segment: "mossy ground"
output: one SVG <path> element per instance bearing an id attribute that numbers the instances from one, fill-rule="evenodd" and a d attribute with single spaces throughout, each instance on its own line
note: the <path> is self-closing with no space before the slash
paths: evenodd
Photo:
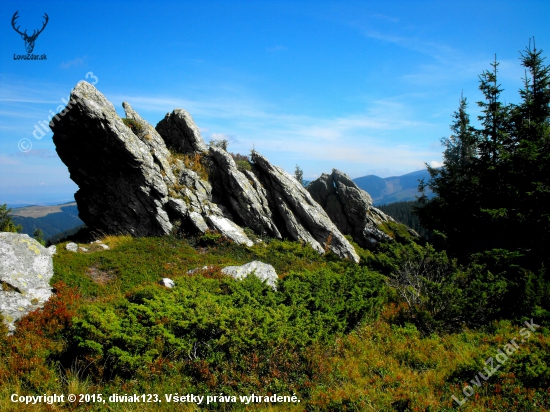
<path id="1" fill-rule="evenodd" d="M 148 238 L 109 236 L 102 239 L 111 249 L 77 253 L 68 252 L 61 243 L 54 258 L 56 296 L 43 309 L 25 317 L 12 337 L 0 332 L 0 411 L 88 410 L 92 411 L 203 410 L 188 404 L 160 403 L 153 404 L 97 403 L 22 406 L 9 401 L 13 392 L 21 395 L 99 393 L 104 395 L 142 393 L 163 394 L 237 395 L 262 394 L 298 395 L 300 404 L 259 404 L 251 406 L 219 402 L 208 407 L 215 410 L 374 411 L 441 411 L 458 409 L 451 396 L 463 399 L 462 388 L 484 370 L 485 361 L 516 336 L 523 324 L 505 320 L 495 321 L 477 329 L 462 328 L 453 333 L 422 334 L 412 323 L 402 321 L 402 306 L 384 281 L 384 274 L 394 266 L 401 246 L 375 251 L 359 250 L 361 265 L 335 258 L 332 254 L 320 255 L 308 246 L 295 242 L 272 240 L 247 248 L 215 236 L 187 240 L 174 237 Z M 460 409 L 467 411 L 550 411 L 550 332 L 542 326 L 502 365 L 501 369 L 480 386 Z M 253 277 L 239 282 L 219 274 L 220 267 L 246 263 L 254 259 L 272 264 L 281 278 L 276 293 Z M 419 248 L 397 227 L 387 228 L 403 239 L 403 248 Z M 164 276 L 176 281 L 176 289 L 166 289 L 156 283 Z M 211 268 L 188 275 L 187 270 L 206 266 Z"/>

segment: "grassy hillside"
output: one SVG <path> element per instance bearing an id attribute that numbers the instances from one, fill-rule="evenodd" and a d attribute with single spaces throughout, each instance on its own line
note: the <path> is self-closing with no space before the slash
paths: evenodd
<path id="1" fill-rule="evenodd" d="M 295 242 L 268 240 L 251 247 L 238 246 L 213 233 L 192 239 L 110 236 L 102 239 L 111 249 L 90 248 L 89 253 L 69 253 L 61 243 L 54 258 L 56 296 L 42 309 L 22 319 L 14 336 L 0 336 L 0 411 L 19 411 L 22 407 L 9 401 L 11 394 L 75 393 L 102 394 L 104 400 L 115 394 L 157 394 L 162 402 L 142 404 L 87 402 L 54 408 L 38 404 L 24 410 L 36 411 L 57 410 L 117 411 L 152 410 L 198 410 L 191 404 L 166 402 L 165 394 L 187 394 L 236 397 L 200 405 L 201 410 L 253 410 L 338 411 L 347 410 L 452 411 L 457 405 L 452 396 L 463 399 L 462 388 L 484 370 L 486 360 L 519 334 L 522 319 L 499 319 L 497 305 L 506 286 L 500 278 L 484 272 L 481 266 L 462 268 L 428 246 L 416 245 L 401 225 L 389 224 L 382 228 L 397 241 L 373 251 L 356 248 L 362 259 L 359 265 L 328 254 L 318 255 L 311 247 Z M 494 376 L 474 387 L 475 395 L 467 398 L 460 410 L 471 411 L 510 410 L 541 411 L 550 409 L 550 330 L 543 325 L 522 342 Z M 281 278 L 276 292 L 253 277 L 238 282 L 219 273 L 225 265 L 241 264 L 257 259 L 273 265 Z M 410 305 L 402 297 L 404 283 L 398 274 L 421 266 L 445 275 L 433 278 L 428 269 L 421 300 Z M 244 404 L 238 396 L 263 395 L 296 396 L 301 402 Z M 157 283 L 161 277 L 172 277 L 177 287 L 168 290 Z M 80 233 L 76 240 L 90 242 Z M 189 269 L 206 267 L 190 275 Z"/>

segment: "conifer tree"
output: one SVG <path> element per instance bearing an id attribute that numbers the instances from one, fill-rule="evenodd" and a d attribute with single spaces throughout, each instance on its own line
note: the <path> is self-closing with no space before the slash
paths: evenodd
<path id="1" fill-rule="evenodd" d="M 11 208 L 7 208 L 7 204 L 2 204 L 4 205 L 0 205 L 0 232 L 14 232 L 19 233 L 22 229 L 22 225 L 16 225 L 13 221 L 11 214 L 10 216 Z"/>
<path id="2" fill-rule="evenodd" d="M 428 183 L 421 182 L 419 189 L 423 194 L 419 200 L 419 206 L 414 208 L 415 213 L 420 217 L 421 224 L 441 235 L 453 244 L 457 240 L 468 236 L 468 229 L 467 220 L 471 218 L 472 208 L 477 202 L 472 202 L 478 191 L 476 186 L 475 165 L 478 149 L 475 130 L 470 124 L 470 120 L 467 110 L 467 99 L 461 94 L 458 110 L 453 114 L 452 133 L 450 137 L 441 139 L 441 143 L 445 148 L 443 155 L 444 166 L 437 169 L 426 164 L 431 177 Z M 430 200 L 425 196 L 424 191 L 428 184 L 436 196 Z"/>
<path id="3" fill-rule="evenodd" d="M 510 170 L 510 178 L 515 188 L 513 217 L 518 226 L 514 234 L 522 249 L 535 252 L 541 258 L 546 259 L 544 250 L 550 239 L 549 235 L 550 227 L 550 67 L 545 65 L 541 50 L 537 50 L 534 39 L 531 48 L 531 42 L 521 55 L 520 59 L 526 71 L 524 82 L 524 88 L 520 90 L 521 104 L 513 107 L 511 125 L 514 142 Z"/>

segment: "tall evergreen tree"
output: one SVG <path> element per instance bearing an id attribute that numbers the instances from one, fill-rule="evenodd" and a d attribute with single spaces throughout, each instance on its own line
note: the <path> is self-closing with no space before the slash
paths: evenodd
<path id="1" fill-rule="evenodd" d="M 436 196 L 429 200 L 424 194 L 420 197 L 418 206 L 413 209 L 419 217 L 422 225 L 447 239 L 450 247 L 469 235 L 469 227 L 468 220 L 471 219 L 472 209 L 476 203 L 472 201 L 478 192 L 477 183 L 479 179 L 475 176 L 475 162 L 477 158 L 478 146 L 475 130 L 470 124 L 470 120 L 467 110 L 467 99 L 461 95 L 458 110 L 453 114 L 452 133 L 450 137 L 441 139 L 441 143 L 445 148 L 443 155 L 444 166 L 440 168 L 436 168 L 426 165 L 430 175 L 429 183 L 421 182 L 419 189 L 423 194 L 426 186 L 430 186 Z"/>
<path id="2" fill-rule="evenodd" d="M 513 108 L 511 123 L 514 144 L 510 169 L 510 179 L 517 190 L 515 194 L 514 220 L 517 224 L 517 229 L 515 234 L 523 249 L 534 252 L 541 258 L 546 259 L 545 250 L 550 240 L 549 232 L 550 228 L 550 67 L 544 64 L 545 59 L 542 55 L 542 49 L 538 51 L 533 38 L 533 45 L 529 44 L 520 57 L 522 64 L 525 68 L 524 88 L 519 91 L 523 102 Z"/>
<path id="3" fill-rule="evenodd" d="M 420 190 L 430 185 L 436 196 L 429 200 L 424 196 L 420 197 L 421 206 L 416 211 L 424 227 L 444 235 L 447 247 L 452 254 L 465 256 L 475 252 L 500 249 L 537 258 L 532 260 L 535 266 L 543 260 L 547 260 L 544 250 L 550 239 L 550 68 L 544 64 L 544 58 L 533 42 L 521 55 L 520 59 L 526 70 L 523 89 L 519 91 L 522 102 L 517 105 L 505 105 L 499 100 L 503 90 L 498 82 L 498 63 L 495 58 L 490 68 L 479 76 L 481 91 L 485 99 L 478 103 L 483 113 L 479 116 L 480 128 L 476 130 L 470 126 L 465 98 L 461 98 L 459 109 L 453 116 L 452 135 L 442 141 L 444 147 L 444 165 L 440 170 L 428 167 L 431 177 L 429 182 L 420 184 Z"/>

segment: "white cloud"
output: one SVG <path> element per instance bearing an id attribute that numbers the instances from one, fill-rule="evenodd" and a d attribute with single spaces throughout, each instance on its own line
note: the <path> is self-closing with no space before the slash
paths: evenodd
<path id="1" fill-rule="evenodd" d="M 368 109 L 344 116 L 317 116 L 286 112 L 270 103 L 241 96 L 237 97 L 215 96 L 198 100 L 177 98 L 170 96 L 149 97 L 139 96 L 106 96 L 117 105 L 117 101 L 129 101 L 139 113 L 147 112 L 153 125 L 158 120 L 157 113 L 165 113 L 179 106 L 190 112 L 206 139 L 226 139 L 232 144 L 231 149 L 236 152 L 246 151 L 254 146 L 259 152 L 270 157 L 270 161 L 280 165 L 287 161 L 318 161 L 319 165 L 308 173 L 321 173 L 326 166 L 320 163 L 337 162 L 344 171 L 351 170 L 351 164 L 357 169 L 393 170 L 395 174 L 423 169 L 425 160 L 440 156 L 440 149 L 431 148 L 428 143 L 415 142 L 414 136 L 424 136 L 434 129 L 434 124 L 413 120 L 414 111 L 398 98 L 370 101 Z M 223 129 L 224 133 L 213 132 L 208 135 L 203 132 Z"/>
<path id="2" fill-rule="evenodd" d="M 82 57 L 77 57 L 72 60 L 66 62 L 62 62 L 60 65 L 61 68 L 66 69 L 71 67 L 80 66 L 85 66 L 87 63 L 88 59 L 87 55 Z"/>
<path id="3" fill-rule="evenodd" d="M 443 162 L 437 161 L 431 161 L 430 164 L 431 167 L 435 168 L 439 168 L 443 166 L 444 164 Z"/>

